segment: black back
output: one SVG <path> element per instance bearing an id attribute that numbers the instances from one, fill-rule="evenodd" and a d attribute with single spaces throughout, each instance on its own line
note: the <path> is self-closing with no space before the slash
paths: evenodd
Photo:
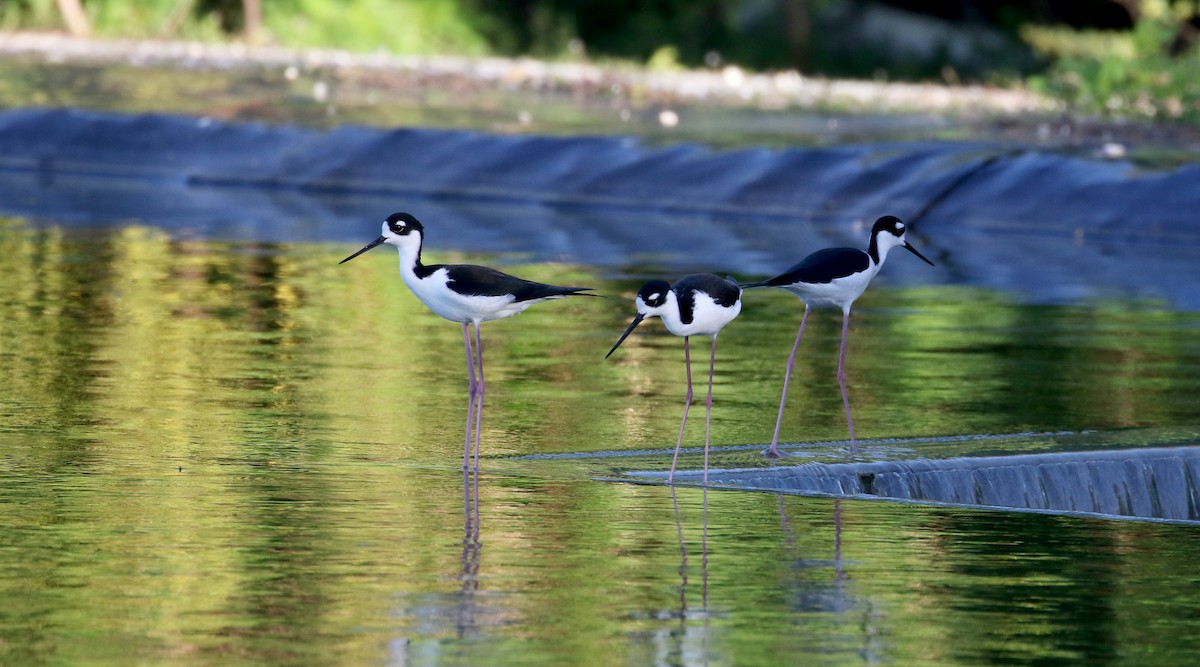
<path id="1" fill-rule="evenodd" d="M 513 295 L 517 302 L 577 294 L 592 289 L 580 287 L 563 287 L 539 283 L 519 278 L 488 267 L 473 265 L 429 265 L 424 268 L 430 274 L 444 268 L 448 271 L 449 280 L 448 287 L 456 293 L 469 296 L 498 296 Z"/>
<path id="2" fill-rule="evenodd" d="M 679 308 L 681 321 L 685 324 L 691 324 L 694 318 L 695 295 L 698 291 L 709 295 L 719 306 L 730 307 L 737 303 L 741 293 L 740 287 L 734 282 L 711 274 L 692 274 L 679 279 L 670 289 L 675 292 Z"/>
<path id="3" fill-rule="evenodd" d="M 887 215 L 879 218 L 873 225 L 868 251 L 845 247 L 823 249 L 812 253 L 780 275 L 766 280 L 745 285 L 745 287 L 784 286 L 800 283 L 813 284 L 825 284 L 868 269 L 873 263 L 878 264 L 880 260 L 878 249 L 878 234 L 885 231 L 899 238 L 905 233 L 905 224 L 895 216 Z"/>
<path id="4" fill-rule="evenodd" d="M 422 241 L 422 248 L 418 249 L 414 272 L 418 278 L 425 279 L 442 268 L 448 271 L 448 288 L 455 292 L 467 296 L 497 296 L 514 295 L 516 302 L 576 294 L 593 289 L 589 288 L 554 286 L 521 279 L 491 268 L 477 265 L 444 265 L 440 264 L 426 265 L 421 262 L 421 252 L 423 245 L 423 226 L 411 213 L 397 212 L 388 216 L 386 221 L 391 232 L 399 235 L 418 234 Z"/>
<path id="5" fill-rule="evenodd" d="M 853 248 L 830 248 L 817 251 L 809 255 L 779 276 L 747 286 L 785 286 L 797 283 L 822 284 L 866 270 L 871 266 L 871 256 L 866 252 Z"/>

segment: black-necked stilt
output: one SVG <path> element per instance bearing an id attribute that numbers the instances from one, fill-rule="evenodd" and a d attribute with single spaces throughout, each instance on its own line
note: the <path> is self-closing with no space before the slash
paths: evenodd
<path id="1" fill-rule="evenodd" d="M 689 408 L 693 397 L 689 338 L 693 335 L 706 335 L 712 338 L 706 413 L 706 425 L 704 459 L 704 484 L 707 485 L 708 456 L 710 435 L 713 381 L 717 333 L 738 315 L 741 309 L 741 289 L 736 282 L 709 274 L 694 274 L 683 277 L 671 285 L 661 280 L 647 282 L 639 291 L 636 298 L 637 315 L 606 357 L 610 356 L 646 317 L 659 317 L 671 334 L 684 337 L 687 384 L 686 401 L 668 482 L 673 481 Z"/>
<path id="2" fill-rule="evenodd" d="M 412 214 L 400 212 L 391 214 L 383 223 L 381 236 L 339 263 L 344 263 L 383 243 L 395 245 L 399 251 L 401 277 L 408 288 L 433 312 L 450 321 L 462 323 L 469 378 L 470 396 L 482 395 L 486 388 L 483 372 L 483 361 L 479 328 L 481 323 L 513 316 L 540 302 L 585 293 L 593 288 L 554 286 L 521 279 L 487 267 L 475 265 L 423 265 L 421 258 L 424 230 L 422 225 Z M 474 355 L 472 351 L 468 324 L 473 324 L 475 330 Z M 468 460 L 464 454 L 464 467 Z"/>
<path id="3" fill-rule="evenodd" d="M 796 353 L 805 328 L 810 308 L 817 306 L 838 306 L 843 312 L 842 332 L 837 375 L 849 429 L 852 451 L 857 449 L 846 386 L 844 368 L 849 315 L 852 303 L 862 294 L 885 261 L 888 251 L 895 247 L 903 247 L 933 267 L 931 262 L 905 240 L 906 226 L 901 220 L 893 216 L 885 216 L 878 219 L 872 229 L 868 251 L 851 248 L 827 248 L 812 253 L 780 275 L 760 282 L 744 285 L 744 287 L 778 287 L 794 294 L 805 302 L 805 309 L 796 339 L 788 359 L 782 396 L 774 434 L 768 455 L 778 457 L 778 440 L 789 385 L 795 362 Z"/>

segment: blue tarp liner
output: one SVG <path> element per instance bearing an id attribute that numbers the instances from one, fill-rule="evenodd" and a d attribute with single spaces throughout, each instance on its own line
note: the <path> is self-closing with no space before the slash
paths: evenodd
<path id="1" fill-rule="evenodd" d="M 1125 450 L 1091 451 L 868 463 L 818 464 L 785 467 L 709 471 L 709 484 L 747 489 L 858 498 L 875 498 L 984 507 L 1193 522 L 1200 522 L 1200 446 Z M 678 481 L 695 482 L 702 476 L 700 471 L 686 471 L 677 475 Z M 665 476 L 665 473 L 641 473 L 646 476 Z"/>
<path id="2" fill-rule="evenodd" d="M 68 227 L 142 224 L 162 227 L 182 236 L 272 242 L 339 241 L 358 244 L 377 236 L 379 223 L 390 212 L 408 209 L 427 223 L 430 249 L 520 253 L 533 260 L 554 259 L 657 272 L 703 270 L 755 277 L 779 272 L 810 251 L 830 245 L 865 246 L 869 224 L 883 213 L 909 219 L 922 252 L 939 264 L 936 270 L 905 256 L 893 259 L 880 279 L 903 284 L 964 284 L 1012 291 L 1031 302 L 1054 303 L 1112 296 L 1164 299 L 1177 309 L 1200 309 L 1200 164 L 1148 171 L 1124 162 L 1096 160 L 1010 145 L 955 142 L 910 142 L 821 148 L 717 150 L 694 144 L 655 147 L 629 137 L 510 136 L 461 131 L 351 127 L 321 130 L 163 115 L 130 116 L 71 110 L 28 109 L 0 112 L 0 213 Z"/>

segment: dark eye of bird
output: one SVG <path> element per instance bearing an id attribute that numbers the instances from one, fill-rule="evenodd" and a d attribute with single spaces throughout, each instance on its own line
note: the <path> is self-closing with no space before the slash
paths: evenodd
<path id="1" fill-rule="evenodd" d="M 402 235 L 407 233 L 407 227 L 405 223 L 401 222 L 394 222 L 389 226 L 394 233 Z"/>

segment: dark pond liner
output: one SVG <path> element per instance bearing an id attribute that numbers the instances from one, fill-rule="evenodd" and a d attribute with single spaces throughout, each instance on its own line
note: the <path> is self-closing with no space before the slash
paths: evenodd
<path id="1" fill-rule="evenodd" d="M 1195 289 L 1200 263 L 1200 162 L 1160 169 L 1025 146 L 977 142 L 905 141 L 820 147 L 717 149 L 690 143 L 654 146 L 632 137 L 507 135 L 415 128 L 338 127 L 326 130 L 155 114 L 129 115 L 37 108 L 0 110 L 0 216 L 17 216 L 69 228 L 152 225 L 189 238 L 286 243 L 337 241 L 350 244 L 374 237 L 384 216 L 399 209 L 414 212 L 431 228 L 430 250 L 521 253 L 530 261 L 582 261 L 593 266 L 648 266 L 664 276 L 694 270 L 762 277 L 777 274 L 814 248 L 864 245 L 870 222 L 887 213 L 911 222 L 914 242 L 938 267 L 895 259 L 879 279 L 895 284 L 954 284 L 1006 290 L 1038 303 L 1069 303 L 1119 295 L 1167 300 L 1175 309 L 1200 310 L 1200 290 Z"/>
<path id="2" fill-rule="evenodd" d="M 883 499 L 934 504 L 1182 522 L 1200 522 L 1200 447 L 1180 447 L 1056 453 L 893 462 L 829 464 L 811 463 L 802 466 L 709 471 L 709 485 L 751 490 L 863 499 Z M 676 475 L 677 482 L 692 483 L 700 481 L 701 471 L 685 471 Z M 660 477 L 666 473 L 634 473 L 644 477 Z"/>

